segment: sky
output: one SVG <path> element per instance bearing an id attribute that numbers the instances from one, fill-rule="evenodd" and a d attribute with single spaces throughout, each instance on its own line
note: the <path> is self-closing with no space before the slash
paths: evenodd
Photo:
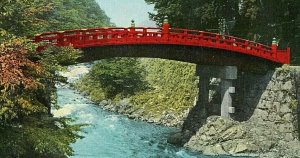
<path id="1" fill-rule="evenodd" d="M 131 23 L 131 20 L 134 19 L 135 21 L 136 26 L 154 26 L 155 22 L 149 20 L 148 12 L 153 12 L 153 5 L 147 5 L 144 0 L 96 0 L 97 2 L 100 6 L 105 12 L 107 16 L 111 18 L 111 22 L 115 23 L 117 26 L 122 27 L 129 27 Z"/>

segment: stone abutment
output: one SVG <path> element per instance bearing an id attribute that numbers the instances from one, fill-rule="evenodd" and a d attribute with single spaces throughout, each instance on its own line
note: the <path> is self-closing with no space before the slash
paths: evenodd
<path id="1" fill-rule="evenodd" d="M 186 147 L 196 151 L 204 152 L 205 154 L 216 155 L 220 154 L 225 155 L 245 155 L 254 154 L 262 155 L 265 153 L 277 153 L 274 155 L 287 154 L 297 154 L 298 149 L 295 145 L 288 147 L 291 142 L 299 143 L 299 132 L 298 128 L 300 125 L 299 121 L 300 105 L 300 67 L 284 66 L 275 70 L 271 70 L 266 73 L 260 74 L 256 74 L 247 72 L 237 71 L 235 76 L 235 71 L 231 70 L 227 73 L 223 71 L 222 75 L 214 68 L 200 66 L 201 70 L 197 70 L 199 76 L 199 95 L 197 103 L 190 111 L 183 125 L 182 134 L 183 139 L 182 143 Z"/>

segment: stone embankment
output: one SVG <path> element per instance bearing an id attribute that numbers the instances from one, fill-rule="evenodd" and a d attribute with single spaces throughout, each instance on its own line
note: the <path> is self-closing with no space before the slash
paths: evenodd
<path id="1" fill-rule="evenodd" d="M 180 114 L 176 114 L 168 111 L 163 111 L 160 116 L 155 116 L 147 114 L 146 114 L 144 110 L 135 106 L 131 104 L 129 99 L 124 99 L 116 103 L 114 103 L 110 100 L 104 100 L 99 103 L 99 106 L 106 110 L 123 114 L 127 116 L 132 119 L 137 119 L 145 121 L 151 123 L 160 124 L 171 127 L 180 127 L 183 123 L 183 121 L 186 116 L 188 112 L 189 111 L 186 111 Z"/>
<path id="2" fill-rule="evenodd" d="M 246 80 L 242 89 L 247 92 L 243 94 L 244 96 L 244 100 L 239 102 L 244 104 L 240 105 L 236 105 L 237 113 L 231 116 L 234 119 L 226 119 L 221 117 L 213 116 L 208 117 L 205 123 L 188 142 L 184 144 L 185 147 L 209 155 L 239 155 L 266 157 L 278 158 L 285 157 L 300 157 L 300 152 L 299 133 L 298 129 L 299 123 L 300 83 L 300 68 L 284 66 L 272 72 L 270 72 L 265 75 L 260 75 L 253 77 L 246 78 Z"/>

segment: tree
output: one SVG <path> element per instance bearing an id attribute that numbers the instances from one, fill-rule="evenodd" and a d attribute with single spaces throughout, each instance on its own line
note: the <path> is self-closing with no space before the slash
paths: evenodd
<path id="1" fill-rule="evenodd" d="M 45 18 L 53 9 L 53 3 L 49 3 L 45 0 L 31 1 L 25 0 L 17 0 L 13 1 L 9 0 L 2 0 L 0 3 L 0 28 L 1 28 L 11 33 L 19 36 L 32 35 L 34 31 L 36 31 L 40 29 L 41 28 L 46 27 L 49 23 L 47 19 Z"/>
<path id="2" fill-rule="evenodd" d="M 114 58 L 110 59 L 105 59 L 100 61 L 100 62 L 93 66 L 87 77 L 93 82 L 90 82 L 91 86 L 90 87 L 94 89 L 101 89 L 104 94 L 103 98 L 97 98 L 100 99 L 113 99 L 116 97 L 123 98 L 128 97 L 134 94 L 147 88 L 147 84 L 144 78 L 145 73 L 138 60 L 133 58 Z"/>
<path id="3" fill-rule="evenodd" d="M 212 30 L 218 28 L 218 18 L 224 18 L 228 20 L 232 20 L 238 12 L 238 0 L 228 1 L 230 0 L 213 0 L 215 1 L 207 0 L 174 0 L 170 1 L 160 0 L 144 0 L 149 4 L 154 4 L 154 10 L 158 13 L 150 13 L 150 19 L 157 21 L 158 24 L 161 24 L 164 18 L 164 16 L 168 16 L 168 18 L 173 28 L 174 27 L 182 27 L 192 29 Z"/>
<path id="4" fill-rule="evenodd" d="M 0 2 L 0 28 L 4 29 L 9 32 L 16 35 L 21 36 L 32 36 L 38 33 L 50 31 L 57 31 L 69 29 L 78 29 L 92 27 L 100 27 L 104 26 L 111 25 L 110 20 L 96 2 L 95 0 L 86 0 L 82 1 L 74 0 L 60 1 L 62 0 L 56 0 L 49 2 L 49 0 L 39 0 L 33 1 L 25 0 L 27 1 L 21 0 L 12 1 L 10 0 L 4 0 Z"/>
<path id="5" fill-rule="evenodd" d="M 109 20 L 94 0 L 77 1 L 73 0 L 64 1 L 56 0 L 49 2 L 49 0 L 37 0 L 33 1 L 25 0 L 4 0 L 0 2 L 0 107 L 0 134 L 2 135 L 0 139 L 0 157 L 66 157 L 72 155 L 72 149 L 69 145 L 81 137 L 78 135 L 81 125 L 73 125 L 67 124 L 71 119 L 61 118 L 53 118 L 50 112 L 51 104 L 55 104 L 55 100 L 51 100 L 55 94 L 56 90 L 54 84 L 62 78 L 55 73 L 55 71 L 62 69 L 62 64 L 67 64 L 74 63 L 75 59 L 80 55 L 80 51 L 74 49 L 70 47 L 65 48 L 49 47 L 43 52 L 36 52 L 36 45 L 31 43 L 26 37 L 31 37 L 36 33 L 47 31 L 55 31 L 65 29 L 70 29 L 97 26 L 110 25 Z M 63 25 L 68 19 L 73 19 L 68 21 L 67 25 Z M 72 15 L 83 19 L 75 18 L 71 18 Z M 69 11 L 73 14 L 63 14 Z M 60 16 L 65 17 L 60 20 Z"/>

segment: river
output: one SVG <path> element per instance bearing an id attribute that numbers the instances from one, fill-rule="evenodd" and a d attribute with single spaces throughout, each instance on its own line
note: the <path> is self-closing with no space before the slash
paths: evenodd
<path id="1" fill-rule="evenodd" d="M 171 134 L 179 130 L 180 129 L 166 127 L 129 119 L 125 116 L 103 110 L 82 95 L 76 91 L 71 89 L 68 85 L 60 85 L 57 90 L 58 98 L 58 104 L 60 105 L 60 109 L 51 111 L 55 117 L 70 117 L 76 119 L 75 123 L 86 123 L 90 125 L 84 127 L 81 134 L 85 137 L 76 141 L 72 146 L 74 150 L 74 156 L 70 156 L 73 158 L 209 158 L 209 157 L 190 152 L 182 148 L 173 146 L 173 145 L 167 143 L 167 137 Z M 82 65 L 69 67 L 69 72 L 65 72 L 64 75 L 68 77 L 69 82 L 72 82 L 80 77 L 83 73 L 87 73 L 89 68 L 84 64 L 80 64 Z"/>

